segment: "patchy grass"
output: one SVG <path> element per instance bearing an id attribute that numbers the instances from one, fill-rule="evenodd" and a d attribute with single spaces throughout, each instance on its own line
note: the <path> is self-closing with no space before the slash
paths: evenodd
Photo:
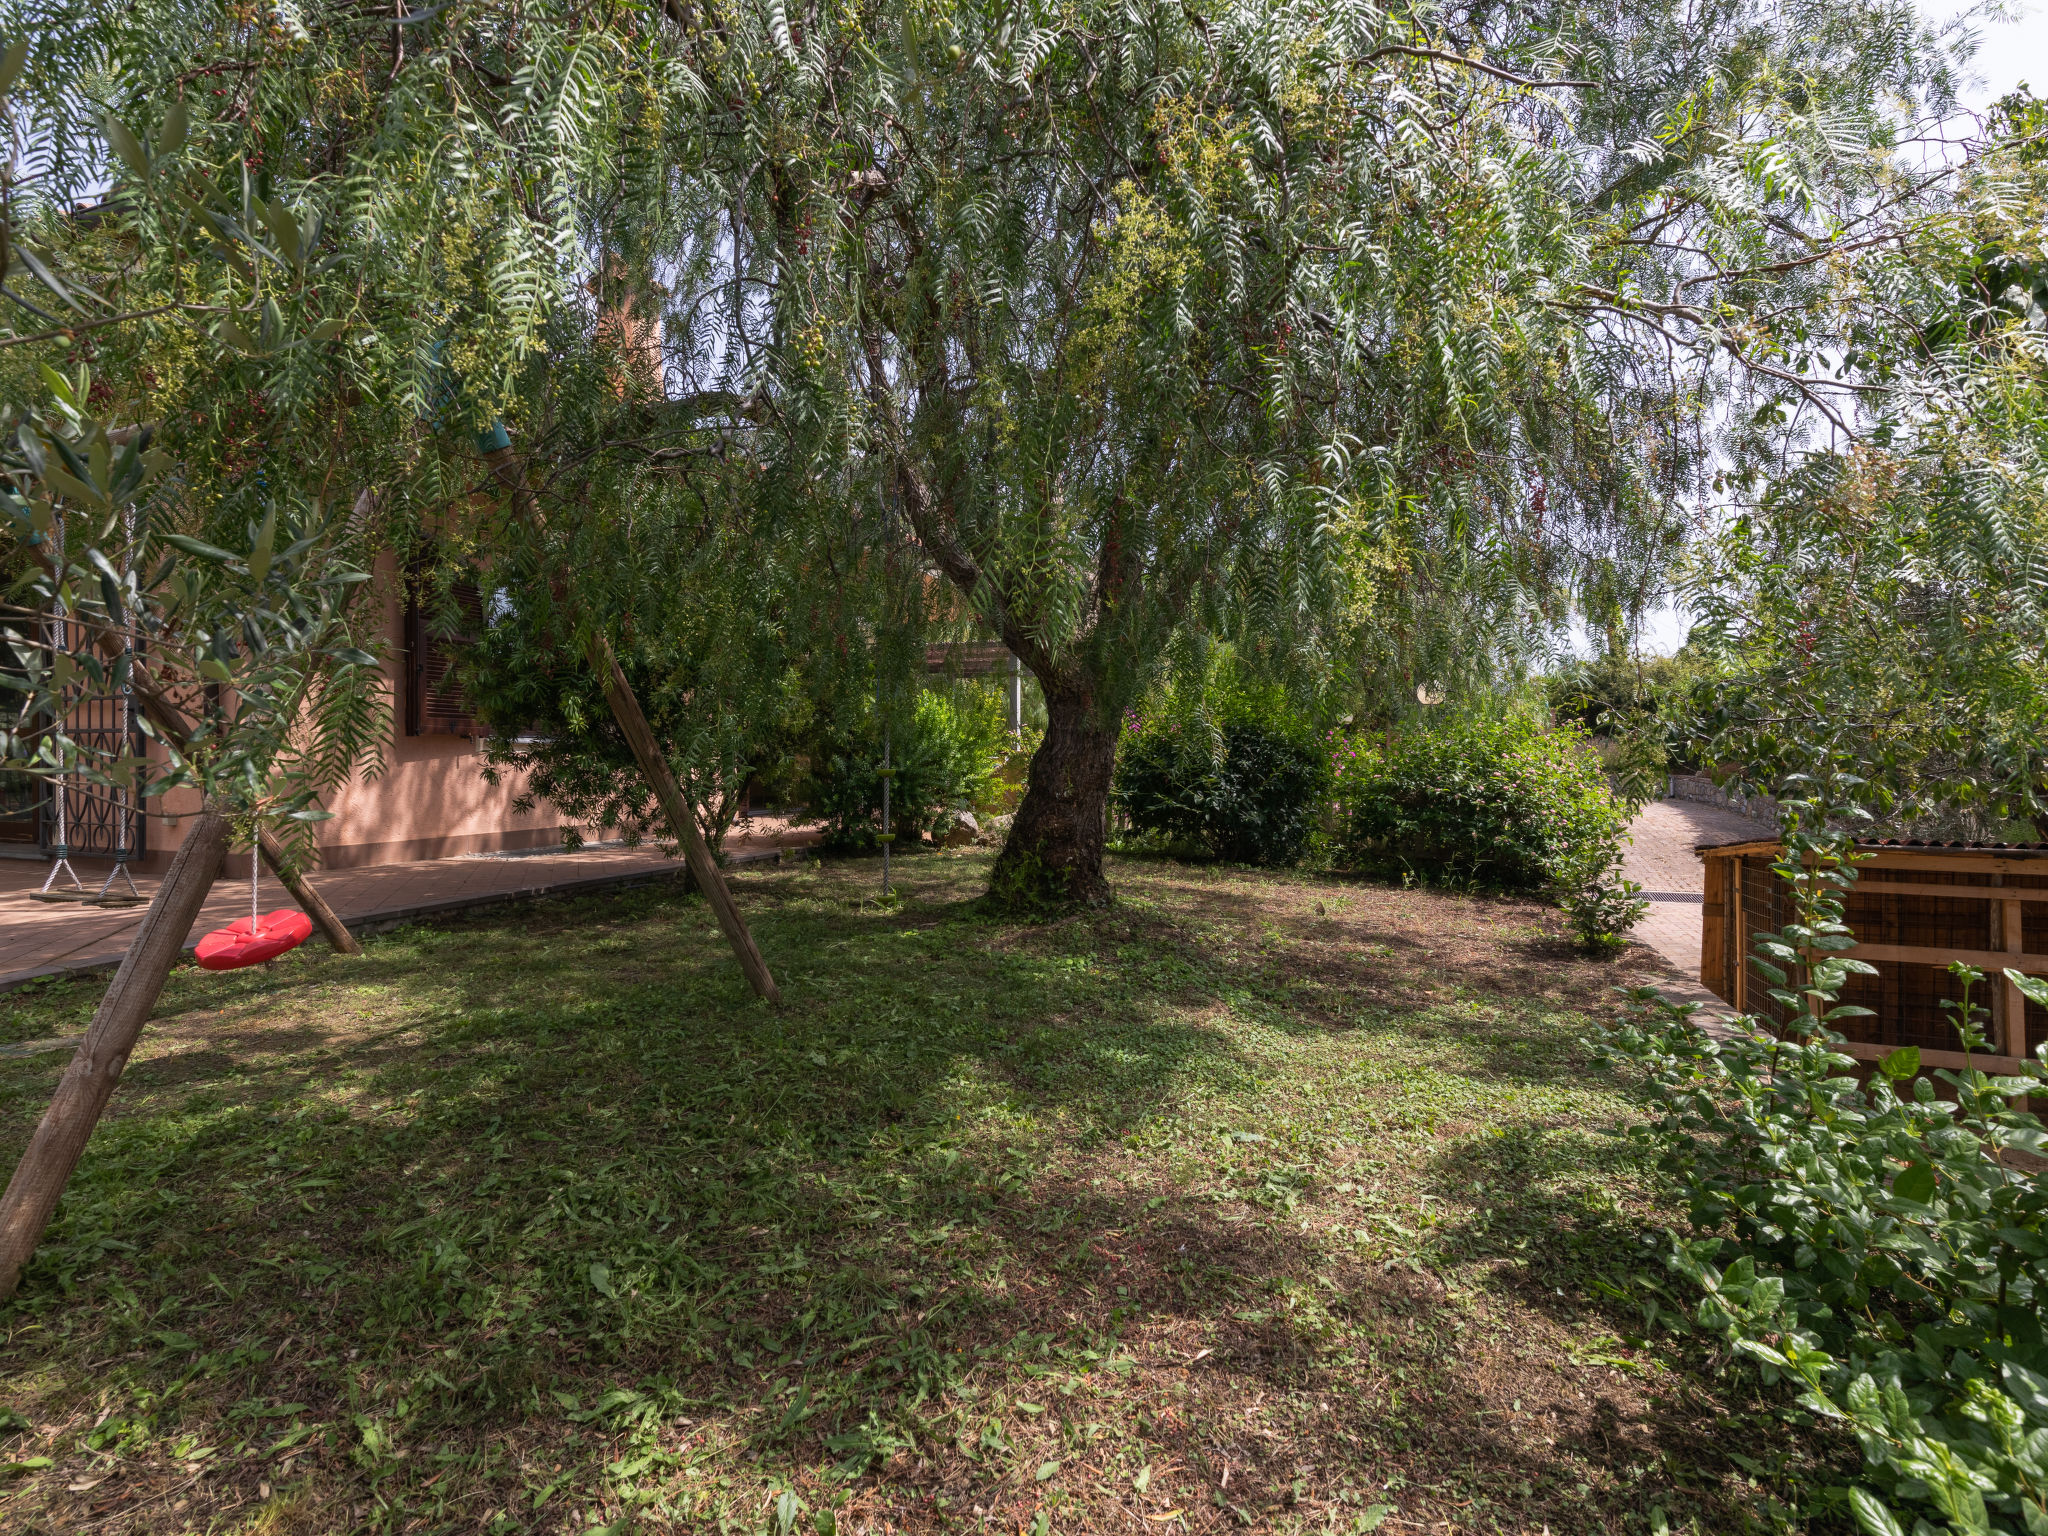
<path id="1" fill-rule="evenodd" d="M 18 1300 L 2 1311 L 0 1520 L 12 1531 L 1224 1531 L 1723 1531 L 1747 1527 L 1802 1452 L 1770 1404 L 1739 1400 L 1668 1337 L 1646 1344 L 1639 1278 L 1656 1186 L 1611 1129 L 1637 1102 L 1579 1044 L 1612 985 L 1651 962 L 1579 960 L 1535 904 L 1125 859 L 1113 912 L 1031 928 L 975 915 L 988 858 L 971 852 L 899 864 L 901 900 L 877 904 L 867 864 L 741 875 L 734 883 L 789 1001 L 775 1012 L 749 999 L 701 902 L 646 892 L 560 903 L 376 939 L 358 962 L 306 948 L 265 973 L 176 975 Z M 82 1028 L 104 983 L 82 980 L 0 998 L 0 1039 L 35 1039 Z M 64 1062 L 0 1060 L 0 1140 L 17 1156 Z"/>

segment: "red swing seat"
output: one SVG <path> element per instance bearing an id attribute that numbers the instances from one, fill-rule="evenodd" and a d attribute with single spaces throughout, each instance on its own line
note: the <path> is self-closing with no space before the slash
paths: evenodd
<path id="1" fill-rule="evenodd" d="M 265 963 L 303 943 L 312 933 L 312 922 L 306 914 L 295 909 L 281 909 L 257 918 L 238 919 L 226 928 L 207 933 L 197 946 L 196 955 L 199 966 L 219 972 Z"/>

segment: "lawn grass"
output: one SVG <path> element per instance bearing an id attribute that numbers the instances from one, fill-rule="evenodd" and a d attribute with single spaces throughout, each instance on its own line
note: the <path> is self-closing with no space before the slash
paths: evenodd
<path id="1" fill-rule="evenodd" d="M 18 1300 L 0 1311 L 0 1398 L 15 1414 L 0 1520 L 9 1531 L 1294 1531 L 1741 1530 L 1807 1454 L 1775 1406 L 1734 1392 L 1668 1336 L 1638 1338 L 1657 1184 L 1614 1131 L 1640 1104 L 1583 1046 L 1615 983 L 1646 967 L 1574 956 L 1557 914 L 1532 903 L 1125 859 L 1112 867 L 1121 903 L 1106 914 L 1023 927 L 976 915 L 988 858 L 967 851 L 899 863 L 900 901 L 878 904 L 870 863 L 744 874 L 733 882 L 788 1000 L 778 1011 L 750 999 L 701 901 L 648 891 L 559 902 L 376 938 L 354 962 L 308 946 L 266 972 L 176 974 Z M 0 1040 L 80 1030 L 104 983 L 82 979 L 0 997 Z M 64 1059 L 0 1061 L 0 1150 L 12 1165 Z"/>

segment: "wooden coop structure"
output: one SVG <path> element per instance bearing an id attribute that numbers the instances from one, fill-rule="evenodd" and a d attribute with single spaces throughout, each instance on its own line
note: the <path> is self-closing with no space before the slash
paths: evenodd
<path id="1" fill-rule="evenodd" d="M 2048 845 L 1881 842 L 1859 843 L 1858 877 L 1845 901 L 1845 919 L 1859 942 L 1847 953 L 1876 967 L 1875 976 L 1852 976 L 1839 1001 L 1872 1009 L 1872 1016 L 1840 1020 L 1834 1027 L 1847 1038 L 1844 1053 L 1872 1062 L 1903 1046 L 1917 1046 L 1925 1067 L 1961 1067 L 1965 1060 L 1947 1002 L 1961 1003 L 1962 985 L 1946 968 L 1959 960 L 1985 973 L 1971 1000 L 1991 1013 L 1984 1030 L 1996 1053 L 1973 1058 L 1979 1070 L 2010 1073 L 2048 1037 L 2048 1010 L 2026 1000 L 2001 974 L 2004 969 L 2048 977 Z M 1705 869 L 1700 979 L 1706 988 L 1738 1010 L 1782 1022 L 1784 1010 L 1767 994 L 1770 984 L 1747 963 L 1756 935 L 1781 929 L 1790 918 L 1790 887 L 1772 871 L 1781 846 L 1773 839 L 1696 847 Z"/>

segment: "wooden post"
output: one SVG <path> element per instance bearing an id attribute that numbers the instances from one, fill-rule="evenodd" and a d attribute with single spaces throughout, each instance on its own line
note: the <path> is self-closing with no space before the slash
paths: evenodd
<path id="1" fill-rule="evenodd" d="M 1995 1019 L 1994 1048 L 1999 1054 L 2024 1058 L 2027 1054 L 2025 1031 L 2025 1001 L 2017 987 L 2001 975 L 1995 979 L 1997 997 L 2002 1004 Z M 2010 967 L 2018 970 L 2024 950 L 2022 903 L 2015 899 L 2000 901 L 2002 948 L 2013 956 Z M 1997 875 L 1996 883 L 2003 885 L 2003 875 Z"/>
<path id="2" fill-rule="evenodd" d="M 589 661 L 603 683 L 609 705 L 683 849 L 690 872 L 711 905 L 720 928 L 754 991 L 769 1002 L 780 1004 L 778 988 L 747 927 L 698 828 L 693 811 L 658 744 L 608 640 L 593 629 L 588 646 Z"/>
<path id="3" fill-rule="evenodd" d="M 277 836 L 268 828 L 258 827 L 258 842 L 263 860 L 294 900 L 314 921 L 335 952 L 351 956 L 362 956 L 362 946 L 336 912 L 312 886 Z"/>
<path id="4" fill-rule="evenodd" d="M 1733 989 L 1727 976 L 1727 931 L 1729 923 L 1730 858 L 1703 855 L 1704 872 L 1700 980 L 1707 990 L 1725 1001 L 1730 1001 Z"/>
<path id="5" fill-rule="evenodd" d="M 187 833 L 88 1029 L 0 1200 L 0 1301 L 12 1295 L 122 1074 L 129 1057 L 213 885 L 228 840 L 229 824 L 225 816 L 210 810 L 197 817 Z"/>
<path id="6" fill-rule="evenodd" d="M 1739 1014 L 1749 1013 L 1748 998 L 1750 969 L 1747 944 L 1750 919 L 1744 886 L 1746 856 L 1733 856 L 1730 870 L 1731 888 L 1729 900 L 1735 936 L 1732 947 L 1733 983 L 1731 1000 Z"/>
<path id="7" fill-rule="evenodd" d="M 259 827 L 258 842 L 265 863 L 312 920 L 336 953 L 360 957 L 363 948 L 330 905 L 315 891 L 273 832 Z M 181 742 L 190 740 L 191 722 L 152 679 L 136 664 L 130 678 L 144 712 L 159 731 Z"/>
<path id="8" fill-rule="evenodd" d="M 780 992 L 744 921 L 704 840 L 688 801 L 669 766 L 608 639 L 593 628 L 586 649 L 587 659 L 604 687 L 608 703 L 683 852 L 693 878 L 710 903 L 720 927 L 756 995 L 779 1005 Z M 517 510 L 538 529 L 545 527 L 545 516 L 501 427 L 493 433 L 480 435 L 477 450 L 511 497 Z"/>

